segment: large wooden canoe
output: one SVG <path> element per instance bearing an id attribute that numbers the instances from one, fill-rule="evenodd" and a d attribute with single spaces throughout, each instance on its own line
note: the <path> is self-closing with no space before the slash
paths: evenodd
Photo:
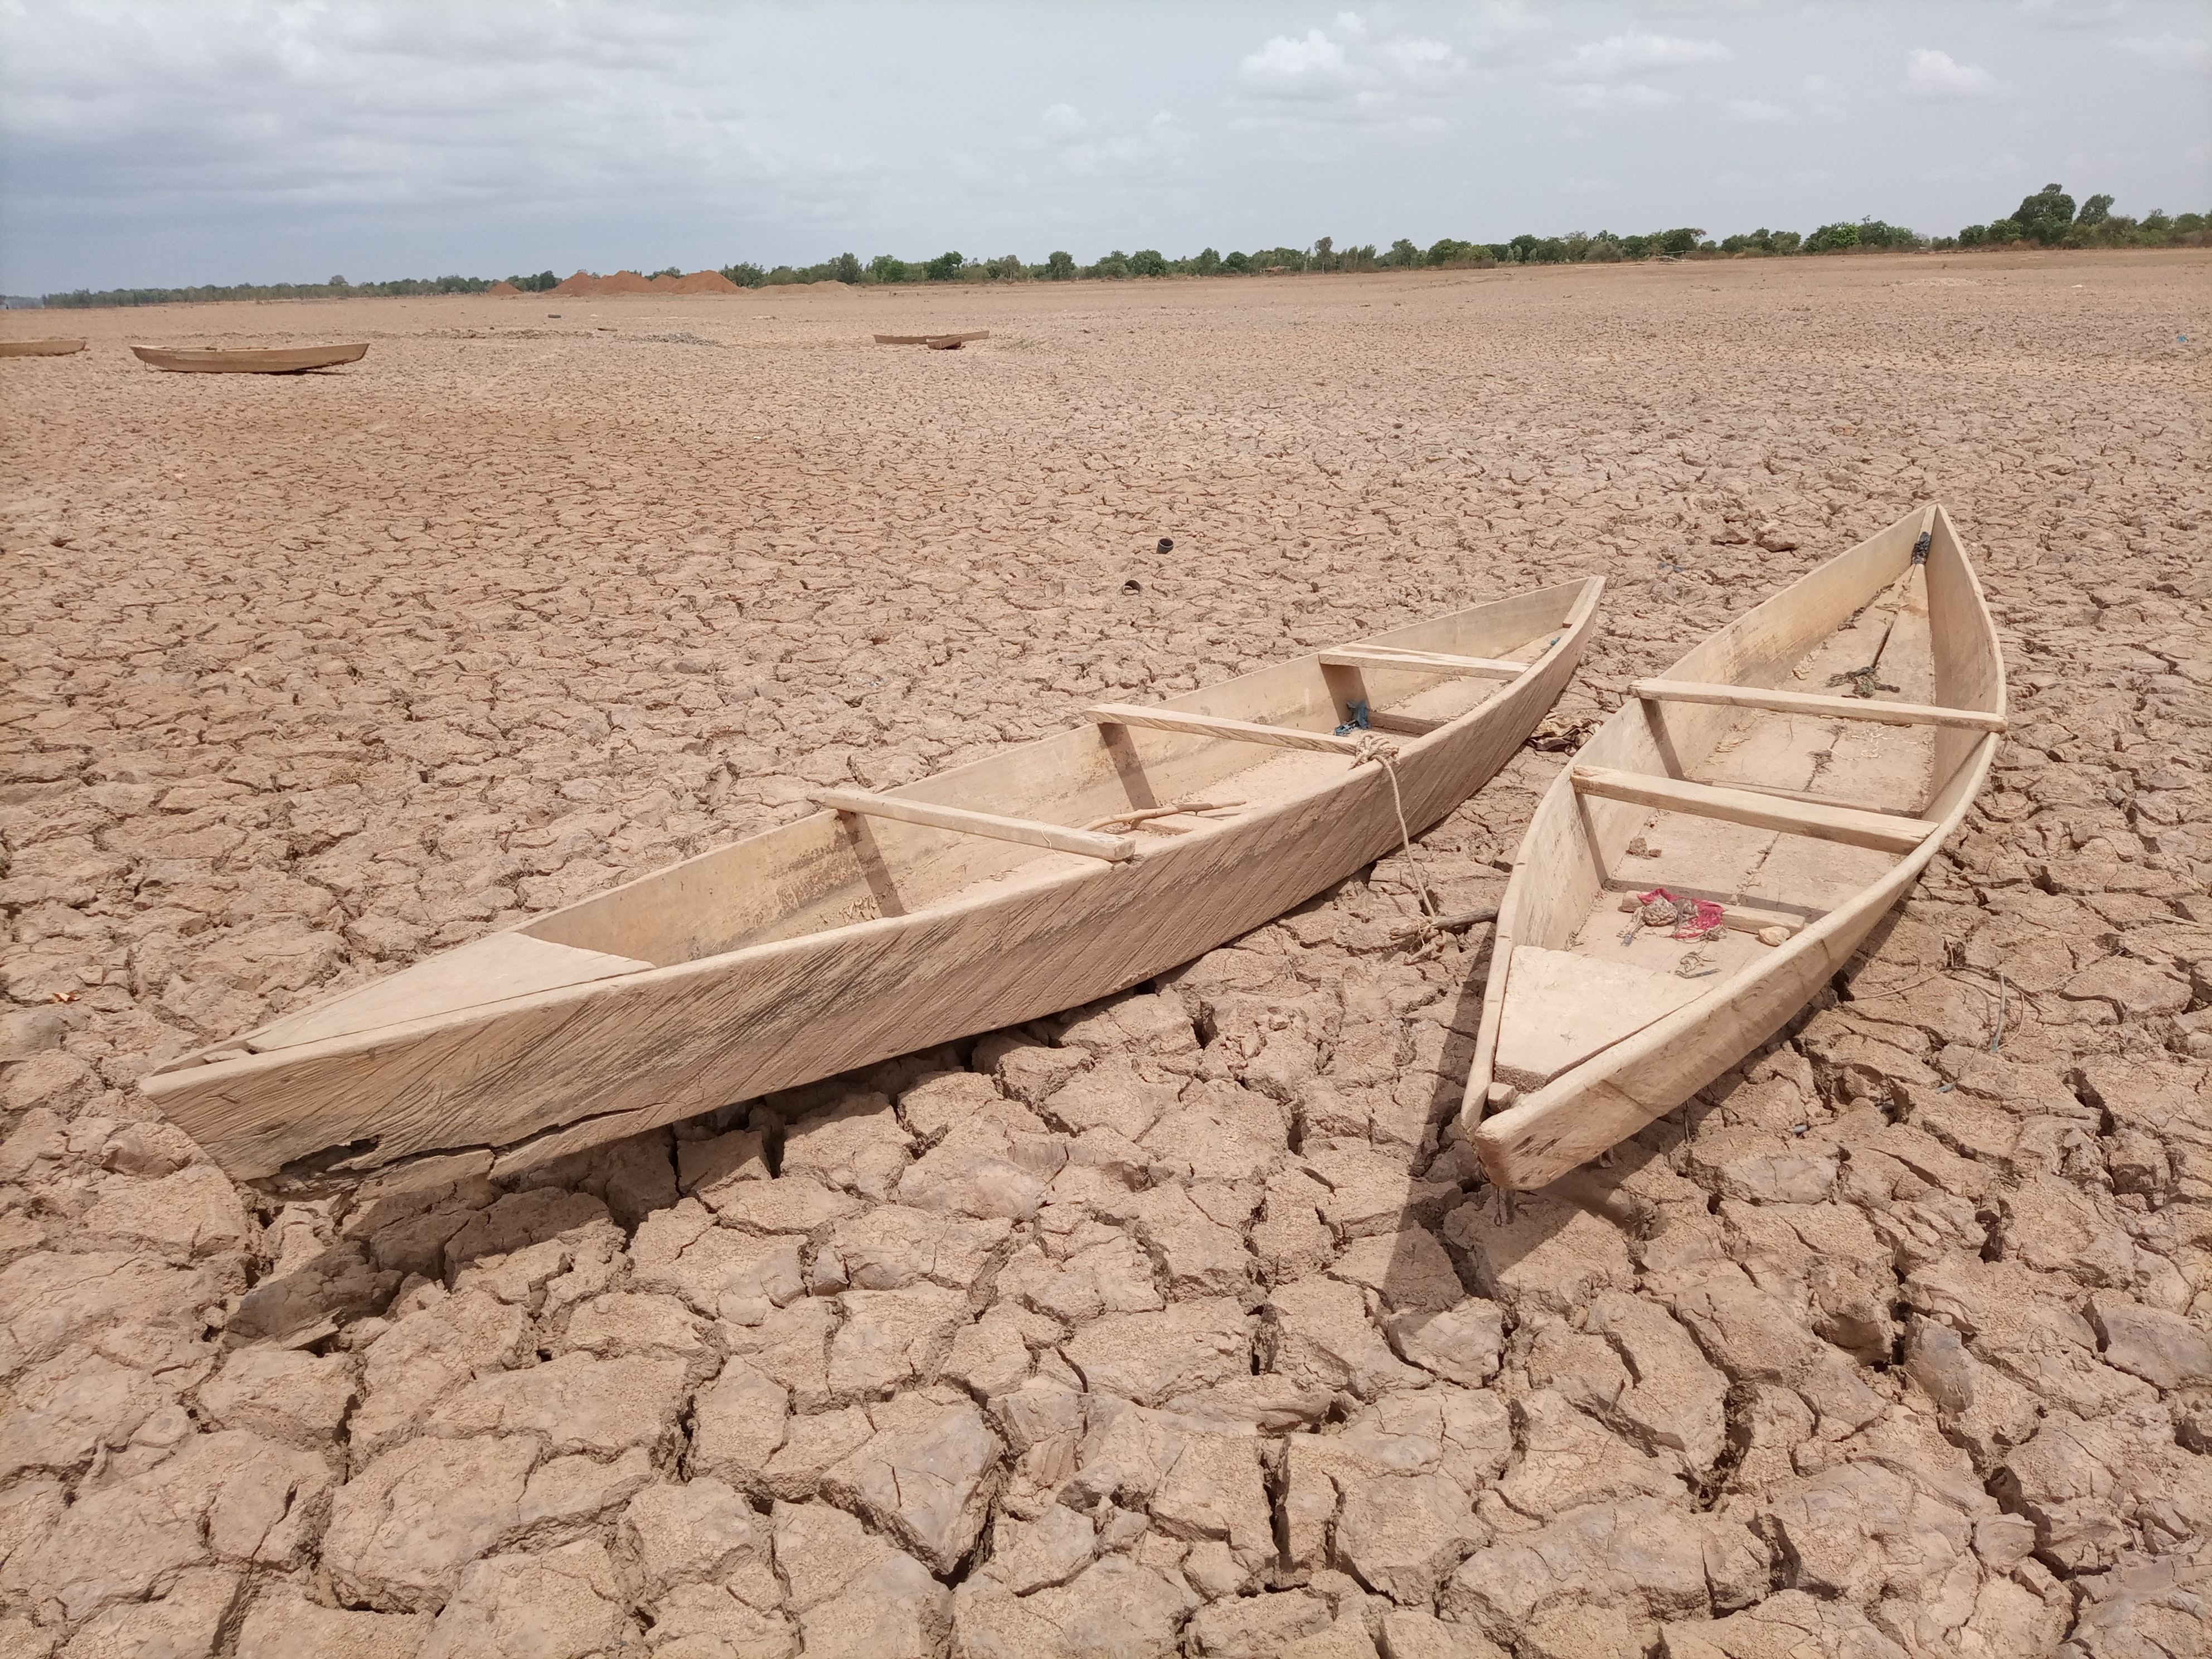
<path id="1" fill-rule="evenodd" d="M 366 342 L 343 344 L 291 348 L 253 349 L 158 349 L 133 346 L 130 349 L 143 362 L 155 368 L 176 372 L 289 374 L 359 361 L 368 349 Z"/>
<path id="2" fill-rule="evenodd" d="M 1656 679 L 1641 681 L 1550 787 L 1524 836 L 1500 909 L 1463 1119 L 1491 1180 L 1510 1189 L 1542 1186 L 1670 1110 L 1783 1026 L 1838 970 L 1957 828 L 1985 781 L 2006 720 L 2002 654 L 1973 571 L 1943 509 L 1917 509 L 1735 620 Z M 1717 938 L 1678 937 L 1714 915 L 1694 910 L 1662 927 L 1622 907 L 1656 890 L 1722 911 Z"/>
<path id="3" fill-rule="evenodd" d="M 0 357 L 27 356 L 43 356 L 72 355 L 83 351 L 87 343 L 83 338 L 50 338 L 0 341 Z"/>
<path id="4" fill-rule="evenodd" d="M 1400 844 L 1390 777 L 1335 730 L 1357 702 L 1400 749 L 1395 769 L 1407 820 L 1417 832 L 1448 814 L 1511 757 L 1564 687 L 1591 631 L 1601 580 L 1536 591 L 1296 659 L 1152 706 L 1101 705 L 1073 729 L 888 792 L 823 791 L 815 813 L 438 956 L 169 1065 L 143 1079 L 145 1091 L 234 1177 L 352 1174 L 404 1158 L 491 1147 L 509 1169 L 874 1061 L 1071 1007 L 1148 979 L 1277 915 Z M 1127 815 L 1180 806 L 1186 811 L 1131 824 Z"/>

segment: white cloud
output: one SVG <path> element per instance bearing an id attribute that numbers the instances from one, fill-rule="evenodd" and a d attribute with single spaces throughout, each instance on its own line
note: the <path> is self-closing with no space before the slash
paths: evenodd
<path id="1" fill-rule="evenodd" d="M 1152 174 L 1175 161 L 1184 149 L 1186 141 L 1169 111 L 1159 111 L 1138 131 L 1123 131 L 1110 117 L 1088 118 L 1075 106 L 1063 102 L 1049 106 L 1040 117 L 1036 131 L 1020 140 L 1021 149 L 1048 157 L 1066 173 L 1085 178 Z"/>
<path id="2" fill-rule="evenodd" d="M 2212 37 L 2186 37 L 2168 33 L 2153 37 L 2131 36 L 2120 38 L 2113 43 L 2120 49 L 2162 67 L 2193 70 L 2212 67 Z"/>
<path id="3" fill-rule="evenodd" d="M 1245 58 L 1239 68 L 1239 79 L 1248 92 L 1266 99 L 1328 100 L 1340 97 L 1356 88 L 1357 81 L 1342 46 L 1316 27 L 1302 39 L 1273 36 L 1261 49 Z"/>
<path id="4" fill-rule="evenodd" d="M 1620 79 L 1643 73 L 1731 61 L 1735 54 L 1719 41 L 1692 40 L 1632 31 L 1580 46 L 1558 67 L 1559 78 L 1565 81 L 1598 81 Z"/>
<path id="5" fill-rule="evenodd" d="M 1959 64 L 1943 51 L 1920 47 L 1911 52 L 1906 58 L 1905 84 L 1908 93 L 1922 99 L 1951 100 L 1988 97 L 1997 89 L 1994 76 L 1978 66 Z"/>
<path id="6" fill-rule="evenodd" d="M 1641 82 L 1614 84 L 1600 82 L 1548 82 L 1545 89 L 1548 99 L 1565 108 L 1589 111 L 1609 109 L 1648 110 L 1668 106 L 1680 101 L 1676 94 Z"/>
<path id="7" fill-rule="evenodd" d="M 1547 99 L 1561 106 L 1578 110 L 1652 110 L 1680 102 L 1679 94 L 1632 77 L 1730 61 L 1734 55 L 1722 42 L 1662 35 L 1643 31 L 1630 31 L 1579 46 L 1555 64 L 1544 88 Z"/>
<path id="8" fill-rule="evenodd" d="M 1447 42 L 1416 35 L 1377 36 L 1357 13 L 1340 13 L 1330 29 L 1311 28 L 1303 36 L 1276 35 L 1241 60 L 1237 77 L 1243 112 L 1238 125 L 1286 131 L 1347 124 L 1389 130 L 1404 136 L 1431 136 L 1450 125 L 1437 106 L 1462 83 L 1468 66 L 1460 51 Z"/>
<path id="9" fill-rule="evenodd" d="M 1788 118 L 1790 112 L 1783 106 L 1763 100 L 1749 99 L 1732 99 L 1726 101 L 1726 107 L 1731 117 L 1740 121 L 1756 123 L 1778 122 Z"/>

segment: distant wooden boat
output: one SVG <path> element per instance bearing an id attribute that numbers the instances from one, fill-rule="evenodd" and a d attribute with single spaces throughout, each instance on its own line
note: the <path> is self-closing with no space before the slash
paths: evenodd
<path id="1" fill-rule="evenodd" d="M 177 372 L 281 374 L 297 374 L 359 361 L 368 350 L 367 342 L 337 345 L 267 349 L 165 349 L 133 346 L 130 349 L 143 363 L 158 369 Z"/>
<path id="2" fill-rule="evenodd" d="M 84 339 L 46 338 L 25 340 L 0 341 L 0 357 L 72 356 L 84 350 L 87 343 Z"/>
<path id="3" fill-rule="evenodd" d="M 1513 756 L 1571 675 L 1590 633 L 1601 581 L 1594 578 L 1488 604 L 1176 696 L 1159 707 L 1097 706 L 1075 728 L 887 792 L 823 789 L 815 812 L 331 998 L 149 1074 L 143 1088 L 234 1177 L 356 1174 L 397 1159 L 491 1147 L 507 1170 L 893 1056 L 1074 1006 L 1152 977 L 1267 921 L 1401 844 L 1391 777 L 1336 727 L 1363 702 L 1372 727 L 1403 739 L 1394 767 L 1406 821 L 1417 831 L 1444 817 Z"/>
<path id="4" fill-rule="evenodd" d="M 1783 1026 L 1832 978 L 1957 828 L 1984 783 L 2006 720 L 2002 656 L 1978 583 L 1947 513 L 1929 505 L 1808 574 L 1691 651 L 1662 678 L 1641 681 L 1550 787 L 1526 832 L 1500 908 L 1463 1118 L 1491 1180 L 1510 1189 L 1547 1183 L 1675 1107 Z M 1645 925 L 1674 901 L 1692 907 L 1672 926 Z M 1622 908 L 1658 889 L 1668 895 L 1640 915 Z M 1718 916 L 1717 936 L 1696 936 Z"/>
<path id="5" fill-rule="evenodd" d="M 977 331 L 969 332 L 922 335 L 874 334 L 874 343 L 884 345 L 921 345 L 937 350 L 959 349 L 966 343 L 990 338 L 990 331 Z"/>

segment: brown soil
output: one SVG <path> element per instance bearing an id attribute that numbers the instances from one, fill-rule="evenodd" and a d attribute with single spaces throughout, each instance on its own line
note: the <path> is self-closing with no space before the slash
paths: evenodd
<path id="1" fill-rule="evenodd" d="M 10 1652 L 604 1654 L 2002 1655 L 2201 1652 L 2212 1572 L 2212 1152 L 2203 309 L 2212 258 L 2191 254 L 1780 261 L 1367 278 L 749 292 L 738 297 L 457 297 L 80 313 L 86 354 L 0 362 L 7 617 L 0 1237 L 0 1648 Z M 1525 586 L 1605 572 L 1606 622 L 1557 720 L 1592 714 L 1732 614 L 1930 496 L 1968 537 L 2004 632 L 2016 714 L 1996 783 L 1897 919 L 1785 1038 L 1596 1166 L 1498 1215 L 1448 1117 L 1488 939 L 1426 956 L 1391 946 L 1413 901 L 1399 859 L 1112 1005 L 689 1122 L 496 1190 L 465 1170 L 434 1193 L 282 1205 L 233 1187 L 131 1086 L 156 1060 L 769 822 L 827 782 L 895 783 L 1066 723 L 1087 701 L 1148 696 Z M 1528 809 L 1565 757 L 1531 750 L 1424 842 L 1448 909 L 1494 902 Z M 149 374 L 122 347 L 154 331 L 173 344 L 368 338 L 361 364 L 292 380 Z M 872 331 L 993 334 L 958 354 L 875 350 Z"/>

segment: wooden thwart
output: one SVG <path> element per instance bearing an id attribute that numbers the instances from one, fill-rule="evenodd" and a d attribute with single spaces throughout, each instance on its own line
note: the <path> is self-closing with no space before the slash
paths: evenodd
<path id="1" fill-rule="evenodd" d="M 1940 826 L 1923 820 L 1893 817 L 1850 808 L 1820 806 L 1753 793 L 1604 768 L 1577 765 L 1572 769 L 1572 785 L 1577 793 L 1753 827 L 1895 853 L 1911 852 Z"/>
<path id="2" fill-rule="evenodd" d="M 1497 659 L 1455 656 L 1395 648 L 1348 647 L 1319 653 L 1322 665 L 1407 672 L 1508 679 L 1518 678 L 1531 665 Z"/>
<path id="3" fill-rule="evenodd" d="M 2006 715 L 1984 711 L 1801 693 L 1792 691 L 1648 678 L 1633 684 L 1630 690 L 1641 701 L 1696 703 L 1840 718 L 1901 726 L 1923 725 L 2000 732 L 2007 727 Z"/>
<path id="4" fill-rule="evenodd" d="M 1136 847 L 1131 838 L 854 790 L 827 790 L 811 797 L 814 805 L 823 809 L 884 818 L 1088 856 L 1118 864 L 1134 856 Z"/>
<path id="5" fill-rule="evenodd" d="M 1142 727 L 1352 756 L 1358 750 L 1358 739 L 1170 709 L 1107 703 L 1085 710 L 1085 716 L 1097 724 Z"/>

